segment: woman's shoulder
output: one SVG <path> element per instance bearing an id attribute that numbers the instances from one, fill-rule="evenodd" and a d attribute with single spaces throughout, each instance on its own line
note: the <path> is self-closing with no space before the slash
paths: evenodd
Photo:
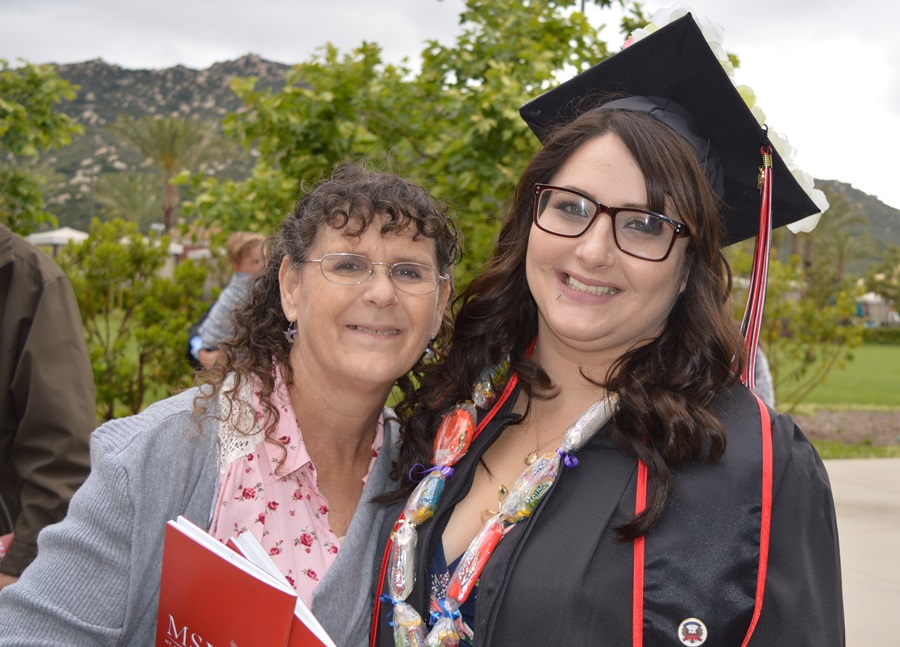
<path id="1" fill-rule="evenodd" d="M 725 459 L 734 462 L 756 462 L 762 451 L 764 433 L 770 439 L 775 481 L 787 471 L 799 469 L 819 472 L 821 468 L 821 460 L 812 444 L 790 415 L 777 412 L 763 403 L 745 386 L 739 384 L 715 397 L 712 408 L 725 426 L 727 437 L 727 446 Z"/>
<path id="2" fill-rule="evenodd" d="M 206 447 L 215 440 L 215 431 L 206 420 L 195 415 L 194 403 L 200 387 L 194 387 L 153 404 L 138 414 L 109 421 L 99 427 L 91 436 L 91 455 L 117 456 L 119 460 L 138 459 L 137 455 L 144 456 L 159 450 L 167 456 L 177 455 L 178 451 L 189 456 L 191 447 Z"/>

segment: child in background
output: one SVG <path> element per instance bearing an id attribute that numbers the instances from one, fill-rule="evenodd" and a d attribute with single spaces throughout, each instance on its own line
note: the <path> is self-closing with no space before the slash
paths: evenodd
<path id="1" fill-rule="evenodd" d="M 200 324 L 196 334 L 191 337 L 190 344 L 192 353 L 202 367 L 208 370 L 214 365 L 220 354 L 218 348 L 221 342 L 228 338 L 232 332 L 231 315 L 248 292 L 250 283 L 256 274 L 263 268 L 262 249 L 263 236 L 257 233 L 245 232 L 235 232 L 228 237 L 226 244 L 226 252 L 234 270 L 234 274 L 228 284 L 211 307 Z"/>

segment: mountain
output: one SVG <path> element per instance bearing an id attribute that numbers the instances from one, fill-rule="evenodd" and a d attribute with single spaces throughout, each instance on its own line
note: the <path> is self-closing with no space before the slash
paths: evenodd
<path id="1" fill-rule="evenodd" d="M 214 64 L 205 70 L 195 70 L 181 65 L 165 69 L 137 70 L 125 69 L 97 59 L 81 63 L 57 66 L 57 70 L 61 77 L 81 88 L 76 99 L 61 106 L 64 112 L 87 126 L 101 126 L 113 122 L 122 114 L 132 116 L 182 114 L 207 119 L 221 119 L 226 113 L 240 108 L 240 102 L 230 90 L 229 84 L 233 78 L 253 76 L 259 78 L 258 88 L 280 87 L 287 65 L 265 60 L 256 55 L 249 54 L 237 60 Z"/>
<path id="2" fill-rule="evenodd" d="M 198 70 L 180 66 L 163 69 L 126 69 L 97 59 L 81 63 L 60 65 L 55 68 L 61 77 L 80 88 L 74 100 L 60 104 L 60 110 L 84 126 L 85 132 L 64 149 L 53 150 L 44 162 L 54 171 L 48 206 L 61 224 L 86 230 L 93 215 L 99 213 L 95 189 L 114 174 L 147 170 L 142 157 L 121 144 L 106 128 L 122 114 L 137 118 L 147 115 L 181 115 L 219 122 L 224 115 L 240 108 L 241 102 L 230 89 L 232 79 L 252 76 L 258 78 L 257 89 L 278 88 L 283 84 L 283 76 L 289 66 L 263 59 L 251 53 L 233 61 L 217 63 L 206 69 Z M 217 176 L 242 177 L 253 164 L 249 154 L 238 148 L 233 155 L 209 171 Z"/>
<path id="3" fill-rule="evenodd" d="M 874 243 L 878 249 L 883 251 L 890 244 L 900 245 L 900 211 L 885 204 L 875 197 L 856 189 L 852 185 L 835 180 L 816 180 L 816 186 L 825 190 L 844 197 L 851 208 L 863 214 L 868 222 L 868 226 L 850 227 L 853 233 L 861 235 L 872 235 Z"/>
<path id="4" fill-rule="evenodd" d="M 139 155 L 122 147 L 105 127 L 123 114 L 134 117 L 178 114 L 218 121 L 227 113 L 240 109 L 241 103 L 231 91 L 229 85 L 232 79 L 251 76 L 259 79 L 257 88 L 280 88 L 288 66 L 249 54 L 236 60 L 217 63 L 206 69 L 197 70 L 179 66 L 163 69 L 139 70 L 121 68 L 98 59 L 81 63 L 56 66 L 63 78 L 80 87 L 76 99 L 61 105 L 61 110 L 85 126 L 85 133 L 65 149 L 57 150 L 45 162 L 56 172 L 50 207 L 62 224 L 86 230 L 95 209 L 94 191 L 96 183 L 123 171 L 138 171 L 145 168 Z M 868 257 L 852 264 L 854 271 L 863 271 L 870 261 L 880 258 L 888 244 L 900 244 L 900 211 L 838 180 L 816 180 L 816 185 L 831 194 L 845 197 L 849 206 L 863 215 L 863 222 L 849 227 L 854 234 L 872 241 Z M 238 148 L 234 155 L 209 171 L 220 176 L 240 177 L 248 171 L 252 163 L 250 156 Z"/>

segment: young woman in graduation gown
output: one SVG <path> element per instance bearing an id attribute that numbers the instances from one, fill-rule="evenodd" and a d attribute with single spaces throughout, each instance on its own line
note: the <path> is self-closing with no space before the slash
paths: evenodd
<path id="1" fill-rule="evenodd" d="M 400 466 L 410 476 L 387 540 L 371 640 L 376 645 L 589 645 L 842 646 L 844 634 L 836 521 L 826 468 L 791 418 L 771 411 L 740 381 L 746 358 L 743 339 L 728 310 L 731 276 L 720 247 L 755 234 L 760 212 L 756 177 L 766 139 L 688 15 L 521 109 L 544 143 L 522 176 L 490 262 L 461 297 L 450 355 L 429 379 L 425 404 L 405 430 Z M 774 164 L 776 225 L 805 217 L 817 210 L 776 157 Z M 566 114 L 575 97 L 616 88 L 635 94 Z"/>

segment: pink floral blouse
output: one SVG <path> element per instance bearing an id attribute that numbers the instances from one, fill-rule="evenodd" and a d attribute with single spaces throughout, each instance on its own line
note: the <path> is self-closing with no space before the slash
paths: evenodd
<path id="1" fill-rule="evenodd" d="M 311 606 L 315 588 L 337 556 L 340 540 L 331 528 L 328 519 L 328 502 L 319 490 L 317 472 L 306 450 L 298 423 L 280 371 L 276 370 L 276 385 L 272 403 L 279 408 L 280 415 L 275 434 L 281 446 L 266 443 L 257 423 L 253 450 L 225 464 L 209 533 L 222 542 L 245 531 L 251 531 L 267 551 L 307 606 Z M 383 444 L 383 416 L 378 419 L 369 472 Z M 253 407 L 258 421 L 262 416 L 257 389 L 253 388 Z M 276 475 L 275 469 L 282 456 L 286 460 Z"/>

